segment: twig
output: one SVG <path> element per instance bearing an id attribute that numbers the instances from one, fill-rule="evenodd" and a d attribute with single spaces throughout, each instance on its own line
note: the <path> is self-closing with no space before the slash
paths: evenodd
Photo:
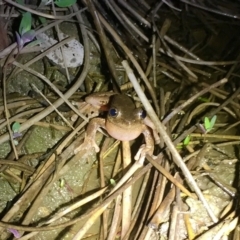
<path id="1" fill-rule="evenodd" d="M 69 16 L 72 14 L 65 16 L 55 16 L 50 14 L 46 14 L 32 9 L 21 4 L 19 4 L 10 0 L 3 0 L 6 2 L 16 7 L 31 13 L 36 15 L 51 19 L 64 19 Z"/>
<path id="2" fill-rule="evenodd" d="M 120 45 L 133 64 L 136 68 L 139 74 L 143 80 L 146 85 L 151 96 L 153 100 L 154 105 L 156 109 L 157 113 L 159 113 L 159 108 L 155 93 L 150 83 L 146 77 L 142 69 L 139 64 L 134 57 L 132 53 L 129 49 L 123 42 L 122 40 L 116 33 L 113 29 L 108 23 L 102 16 L 99 16 L 100 19 L 104 26 L 107 30 L 114 38 L 116 42 Z"/>
<path id="3" fill-rule="evenodd" d="M 128 64 L 127 61 L 123 61 L 122 63 L 127 73 L 129 78 L 133 85 L 135 90 L 142 101 L 143 104 L 150 117 L 155 125 L 155 126 L 157 130 L 161 135 L 169 150 L 172 154 L 174 162 L 180 167 L 182 171 L 185 176 L 188 183 L 195 191 L 202 203 L 206 209 L 213 222 L 217 222 L 218 220 L 210 208 L 202 193 L 188 169 L 182 159 L 164 128 L 164 127 L 160 121 L 159 121 L 158 117 L 147 99 L 140 86 L 138 82 Z"/>
<path id="4" fill-rule="evenodd" d="M 199 97 L 201 96 L 210 90 L 219 86 L 227 82 L 229 80 L 225 78 L 213 84 L 199 92 L 186 101 L 181 105 L 173 110 L 162 122 L 164 124 L 168 122 L 169 122 L 170 119 L 172 119 L 172 117 L 178 113 L 184 108 L 195 100 Z"/>
<path id="5" fill-rule="evenodd" d="M 10 124 L 9 117 L 9 111 L 7 107 L 6 90 L 6 66 L 4 67 L 3 76 L 3 93 L 4 107 L 6 120 L 7 124 L 8 132 L 9 135 L 7 136 L 10 136 L 11 143 L 13 151 L 14 151 L 16 161 L 18 159 L 18 155 L 14 142 L 12 131 Z"/>
<path id="6" fill-rule="evenodd" d="M 73 131 L 74 129 L 74 128 L 70 122 L 66 119 L 60 111 L 58 111 L 58 109 L 53 106 L 54 110 L 63 120 Z M 43 99 L 50 105 L 52 105 L 52 104 L 43 93 L 39 90 L 35 84 L 30 84 L 35 91 L 39 94 L 40 94 Z"/>
<path id="7" fill-rule="evenodd" d="M 123 192 L 122 205 L 122 223 L 121 238 L 123 238 L 126 234 L 130 226 L 131 221 L 132 209 L 132 185 Z M 127 170 L 130 166 L 131 162 L 131 154 L 130 145 L 129 141 L 124 141 L 122 142 L 123 162 L 123 171 L 126 172 L 126 168 Z"/>

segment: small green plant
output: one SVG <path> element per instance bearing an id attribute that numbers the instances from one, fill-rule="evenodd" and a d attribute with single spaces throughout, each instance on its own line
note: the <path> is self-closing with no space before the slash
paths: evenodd
<path id="1" fill-rule="evenodd" d="M 58 0 L 54 1 L 54 4 L 58 6 L 59 7 L 69 7 L 76 3 L 76 0 Z"/>
<path id="2" fill-rule="evenodd" d="M 60 188 L 61 188 L 65 187 L 65 179 L 60 178 L 62 179 L 59 180 L 59 184 Z"/>
<path id="3" fill-rule="evenodd" d="M 211 120 L 207 117 L 204 118 L 204 125 L 206 132 L 206 133 L 210 132 L 213 128 L 215 124 L 217 117 L 215 114 L 211 119 Z"/>
<path id="4" fill-rule="evenodd" d="M 23 14 L 22 12 L 22 17 L 21 22 L 19 28 L 19 32 L 20 33 L 16 32 L 18 47 L 20 51 L 26 43 L 31 42 L 34 38 L 36 34 L 34 30 L 31 29 L 32 23 L 32 16 L 30 12 L 24 12 Z"/>
<path id="5" fill-rule="evenodd" d="M 16 145 L 18 145 L 18 141 L 15 139 L 22 136 L 22 133 L 20 133 L 20 128 L 21 126 L 19 122 L 14 122 L 12 126 L 13 136 L 15 146 Z"/>
<path id="6" fill-rule="evenodd" d="M 190 135 L 188 135 L 184 140 L 183 145 L 186 146 L 189 144 L 190 140 Z"/>
<path id="7" fill-rule="evenodd" d="M 114 188 L 116 185 L 116 183 L 114 179 L 110 179 L 110 183 Z"/>
<path id="8" fill-rule="evenodd" d="M 76 3 L 77 0 L 54 0 L 56 1 L 50 0 L 41 0 L 40 6 L 44 5 L 48 5 L 52 3 L 53 1 L 54 3 L 54 4 L 61 8 L 62 7 L 69 7 Z"/>
<path id="9" fill-rule="evenodd" d="M 197 99 L 202 102 L 209 102 L 209 99 L 208 98 L 200 97 Z"/>
<path id="10" fill-rule="evenodd" d="M 22 17 L 20 25 L 19 30 L 16 34 L 19 51 L 22 49 L 25 44 L 30 42 L 35 38 L 36 34 L 36 32 L 35 31 L 31 29 L 32 23 L 32 16 L 30 12 L 26 12 L 20 11 L 22 13 Z M 59 7 L 69 7 L 76 3 L 76 0 L 55 0 L 54 3 L 56 5 Z M 42 0 L 40 4 L 45 5 L 51 4 L 52 0 L 48 1 L 46 0 Z M 42 24 L 46 24 L 46 20 L 43 18 L 39 18 Z M 39 41 L 38 40 L 31 42 L 31 45 L 35 45 L 39 43 Z M 24 1 L 22 0 L 17 0 L 18 3 L 22 5 L 24 5 Z"/>

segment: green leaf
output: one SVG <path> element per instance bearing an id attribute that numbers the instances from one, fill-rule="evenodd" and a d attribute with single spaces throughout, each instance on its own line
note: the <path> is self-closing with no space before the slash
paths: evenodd
<path id="1" fill-rule="evenodd" d="M 190 140 L 190 136 L 188 135 L 184 140 L 183 144 L 186 146 L 189 144 Z"/>
<path id="2" fill-rule="evenodd" d="M 23 12 L 22 19 L 20 24 L 19 31 L 20 35 L 22 35 L 27 32 L 31 30 L 32 18 L 31 13 L 29 12 L 25 12 L 24 14 Z"/>
<path id="3" fill-rule="evenodd" d="M 71 6 L 76 3 L 76 0 L 57 0 L 53 2 L 59 7 L 67 7 Z"/>
<path id="4" fill-rule="evenodd" d="M 211 130 L 211 125 L 210 121 L 208 117 L 205 117 L 204 120 L 204 126 L 207 131 Z"/>
<path id="5" fill-rule="evenodd" d="M 60 188 L 63 188 L 65 185 L 65 180 L 64 179 L 60 179 Z"/>
<path id="6" fill-rule="evenodd" d="M 110 179 L 110 184 L 114 186 L 116 186 L 116 183 L 114 179 Z"/>
<path id="7" fill-rule="evenodd" d="M 197 99 L 202 102 L 209 102 L 209 99 L 208 98 L 200 97 Z"/>
<path id="8" fill-rule="evenodd" d="M 217 117 L 218 116 L 214 115 L 211 120 L 210 125 L 211 123 L 211 129 L 214 127 Z"/>
<path id="9" fill-rule="evenodd" d="M 21 126 L 19 122 L 14 122 L 12 126 L 12 130 L 14 133 L 19 132 L 19 130 Z"/>
<path id="10" fill-rule="evenodd" d="M 46 18 L 39 16 L 38 18 L 41 23 L 41 24 L 46 25 L 47 23 L 47 22 Z"/>
<path id="11" fill-rule="evenodd" d="M 21 5 L 24 5 L 24 0 L 17 0 L 16 2 Z"/>

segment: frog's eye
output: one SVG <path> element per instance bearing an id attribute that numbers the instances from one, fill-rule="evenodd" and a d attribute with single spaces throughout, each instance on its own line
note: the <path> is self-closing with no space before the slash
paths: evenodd
<path id="1" fill-rule="evenodd" d="M 138 117 L 139 119 L 143 119 L 147 116 L 146 111 L 140 108 L 139 108 L 137 112 Z"/>
<path id="2" fill-rule="evenodd" d="M 118 114 L 118 110 L 114 108 L 109 109 L 109 113 L 108 111 L 109 116 L 114 117 L 116 117 Z"/>

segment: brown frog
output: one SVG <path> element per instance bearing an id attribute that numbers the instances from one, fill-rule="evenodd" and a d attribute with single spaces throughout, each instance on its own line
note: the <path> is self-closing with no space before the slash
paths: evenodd
<path id="1" fill-rule="evenodd" d="M 130 141 L 136 139 L 141 133 L 144 135 L 146 144 L 143 146 L 140 155 L 142 156 L 147 153 L 152 155 L 154 148 L 154 142 L 151 128 L 153 125 L 150 120 L 146 115 L 146 112 L 141 108 L 136 108 L 135 104 L 133 99 L 123 94 L 118 94 L 111 92 L 105 93 L 96 93 L 87 97 L 85 100 L 88 103 L 102 110 L 108 110 L 107 118 L 95 118 L 90 121 L 87 128 L 85 138 L 83 144 L 78 147 L 75 151 L 75 154 L 82 149 L 89 149 L 94 146 L 95 151 L 99 153 L 99 146 L 96 144 L 95 139 L 96 132 L 99 127 L 104 128 L 108 133 L 112 137 L 118 140 L 125 141 Z"/>

